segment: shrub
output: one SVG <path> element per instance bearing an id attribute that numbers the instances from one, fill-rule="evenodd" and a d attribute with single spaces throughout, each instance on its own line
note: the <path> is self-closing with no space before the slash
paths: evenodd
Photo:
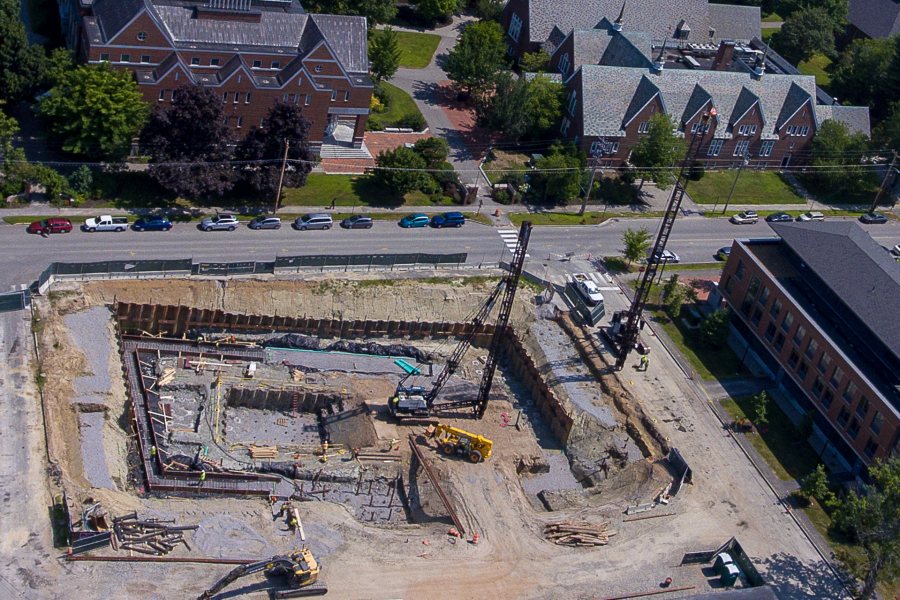
<path id="1" fill-rule="evenodd" d="M 507 205 L 511 203 L 512 198 L 510 193 L 505 189 L 500 188 L 493 191 L 493 197 L 494 201 L 500 204 Z"/>
<path id="2" fill-rule="evenodd" d="M 410 128 L 417 132 L 425 130 L 427 127 L 427 123 L 421 113 L 413 113 L 404 116 L 398 121 L 397 126 L 403 128 Z"/>

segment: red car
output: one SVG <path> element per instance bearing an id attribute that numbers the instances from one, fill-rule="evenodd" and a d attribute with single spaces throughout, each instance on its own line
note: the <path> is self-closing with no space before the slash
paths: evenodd
<path id="1" fill-rule="evenodd" d="M 49 218 L 39 221 L 32 222 L 27 229 L 27 233 L 35 233 L 43 235 L 53 233 L 67 233 L 71 232 L 73 228 L 72 224 L 68 219 L 58 218 Z"/>

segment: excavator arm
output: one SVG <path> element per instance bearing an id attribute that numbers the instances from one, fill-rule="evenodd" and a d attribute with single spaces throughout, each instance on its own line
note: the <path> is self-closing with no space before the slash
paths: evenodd
<path id="1" fill-rule="evenodd" d="M 295 566 L 295 562 L 286 556 L 277 556 L 267 560 L 239 566 L 232 570 L 199 596 L 197 600 L 208 600 L 217 594 L 239 578 L 261 571 L 271 569 L 280 566 L 290 570 Z"/>

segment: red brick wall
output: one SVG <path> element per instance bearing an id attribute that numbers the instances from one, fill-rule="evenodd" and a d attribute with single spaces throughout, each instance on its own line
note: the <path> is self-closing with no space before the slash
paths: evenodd
<path id="1" fill-rule="evenodd" d="M 510 56 L 517 60 L 524 52 L 534 52 L 539 48 L 538 44 L 531 44 L 529 41 L 529 19 L 528 0 L 510 0 L 504 8 L 501 18 L 501 26 L 503 30 L 506 43 L 510 46 L 512 50 Z M 518 41 L 516 41 L 508 35 L 509 28 L 512 18 L 513 13 L 517 14 L 522 21 L 521 31 L 519 35 Z"/>

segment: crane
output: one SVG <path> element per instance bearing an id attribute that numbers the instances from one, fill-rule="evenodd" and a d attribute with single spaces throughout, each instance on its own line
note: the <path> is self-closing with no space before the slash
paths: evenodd
<path id="1" fill-rule="evenodd" d="M 471 325 L 456 347 L 442 370 L 429 390 L 422 386 L 404 386 L 405 378 L 400 383 L 388 402 L 390 413 L 396 417 L 427 417 L 433 412 L 450 410 L 467 406 L 472 407 L 476 416 L 481 419 L 486 408 L 503 336 L 507 328 L 515 295 L 521 275 L 532 226 L 531 222 L 525 221 L 521 226 L 513 257 L 506 274 L 492 291 L 471 321 Z M 463 357 L 482 330 L 487 319 L 502 293 L 500 312 L 493 333 L 478 395 L 475 399 L 435 403 L 437 396 L 448 380 L 456 371 Z"/>
<path id="2" fill-rule="evenodd" d="M 314 586 L 318 578 L 320 567 L 310 551 L 306 547 L 286 555 L 278 555 L 265 560 L 239 566 L 214 583 L 211 587 L 198 597 L 198 600 L 209 600 L 239 578 L 262 571 L 268 576 L 288 576 L 289 589 L 278 591 L 274 593 L 275 598 L 290 598 L 323 595 L 327 593 L 327 587 L 322 585 Z"/>

